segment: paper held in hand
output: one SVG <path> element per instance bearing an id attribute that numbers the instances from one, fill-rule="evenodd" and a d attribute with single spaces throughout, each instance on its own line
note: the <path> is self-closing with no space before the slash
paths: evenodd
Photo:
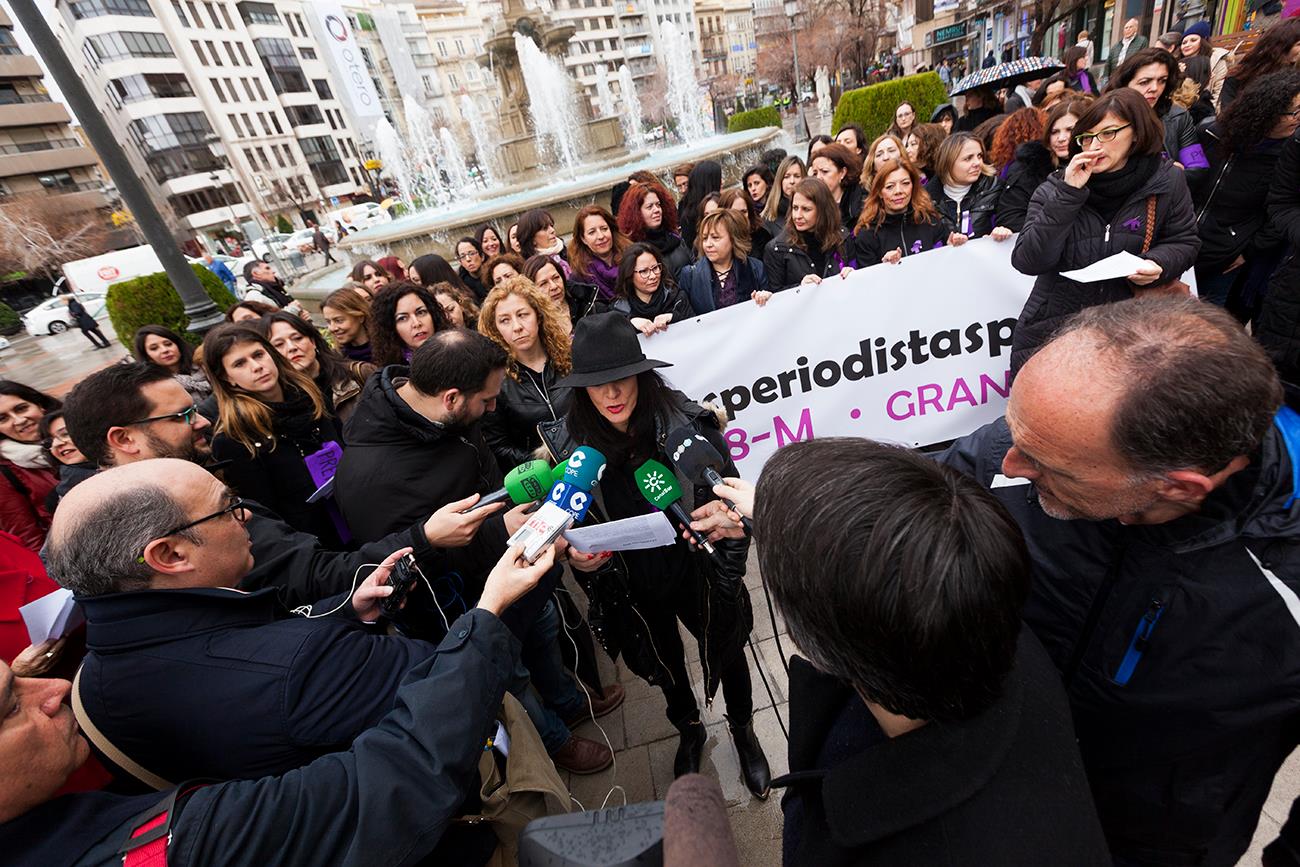
<path id="1" fill-rule="evenodd" d="M 573 548 L 583 553 L 610 551 L 637 550 L 672 545 L 676 539 L 676 532 L 663 512 L 657 512 L 607 523 L 571 529 L 563 534 Z"/>
<path id="2" fill-rule="evenodd" d="M 49 640 L 62 638 L 74 630 L 84 622 L 84 616 L 71 591 L 65 588 L 61 588 L 49 594 L 20 607 L 19 611 L 27 628 L 32 645 L 37 645 Z"/>
<path id="3" fill-rule="evenodd" d="M 1136 273 L 1139 267 L 1145 264 L 1146 260 L 1127 251 L 1122 251 L 1091 264 L 1083 268 L 1061 272 L 1061 276 L 1079 282 L 1088 283 L 1111 279 L 1126 278 Z"/>

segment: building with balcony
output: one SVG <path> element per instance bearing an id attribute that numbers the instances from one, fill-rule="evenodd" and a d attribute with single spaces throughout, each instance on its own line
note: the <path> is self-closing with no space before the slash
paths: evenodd
<path id="1" fill-rule="evenodd" d="M 41 0 L 47 19 L 136 166 L 181 241 L 196 240 L 204 245 L 233 231 L 268 230 L 282 215 L 294 226 L 346 201 L 354 193 L 368 188 L 357 137 L 308 23 L 309 5 L 301 0 L 266 2 L 219 0 L 164 2 L 160 0 Z"/>
<path id="2" fill-rule="evenodd" d="M 34 198 L 53 212 L 86 212 L 107 207 L 108 202 L 96 155 L 82 141 L 71 126 L 71 116 L 63 105 L 52 101 L 43 84 L 43 71 L 36 58 L 22 53 L 14 37 L 13 23 L 0 8 L 0 207 L 26 202 Z"/>
<path id="3" fill-rule="evenodd" d="M 754 8 L 752 0 L 695 0 L 695 16 L 698 32 L 701 78 L 710 82 L 726 81 L 738 95 L 753 85 L 757 64 L 757 41 L 755 33 Z M 717 96 L 728 95 L 716 90 Z"/>
<path id="4" fill-rule="evenodd" d="M 611 93 L 618 100 L 621 90 L 618 73 L 620 66 L 627 65 L 636 79 L 644 79 L 654 74 L 656 65 L 653 36 L 643 6 L 644 0 L 552 0 L 551 16 L 555 21 L 576 27 L 570 43 L 565 65 L 591 107 L 593 117 L 599 115 L 598 80 L 598 67 L 604 66 Z"/>

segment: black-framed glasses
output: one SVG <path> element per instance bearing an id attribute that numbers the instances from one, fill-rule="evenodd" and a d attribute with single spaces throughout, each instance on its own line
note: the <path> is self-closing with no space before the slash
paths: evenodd
<path id="1" fill-rule="evenodd" d="M 136 425 L 150 423 L 157 421 L 174 420 L 181 421 L 188 426 L 193 424 L 193 419 L 197 409 L 196 404 L 191 404 L 189 407 L 181 411 L 158 416 L 150 417 L 128 423 L 128 425 Z"/>
<path id="2" fill-rule="evenodd" d="M 206 522 L 240 511 L 246 511 L 243 498 L 236 497 L 229 505 L 218 511 L 173 529 L 159 536 L 161 538 L 177 534 Z M 246 520 L 247 514 L 236 516 L 238 520 Z"/>
<path id="3" fill-rule="evenodd" d="M 460 261 L 465 261 L 481 255 L 477 250 L 471 250 L 457 255 L 457 259 Z"/>
<path id="4" fill-rule="evenodd" d="M 1120 126 L 1101 130 L 1095 133 L 1086 133 L 1075 136 L 1075 140 L 1081 148 L 1086 149 L 1092 144 L 1093 140 L 1098 140 L 1104 143 L 1109 143 L 1115 140 L 1116 136 L 1123 130 L 1129 128 L 1132 124 L 1125 124 Z"/>

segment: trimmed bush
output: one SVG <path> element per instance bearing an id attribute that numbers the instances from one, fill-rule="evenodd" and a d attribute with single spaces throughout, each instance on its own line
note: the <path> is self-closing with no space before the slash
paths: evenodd
<path id="1" fill-rule="evenodd" d="M 9 336 L 19 333 L 22 329 L 22 321 L 20 315 L 7 304 L 0 302 L 0 335 Z"/>
<path id="2" fill-rule="evenodd" d="M 778 110 L 773 106 L 766 106 L 761 108 L 745 111 L 737 112 L 729 118 L 727 128 L 728 133 L 767 127 L 782 127 L 782 121 Z"/>
<path id="3" fill-rule="evenodd" d="M 292 224 L 283 214 L 276 216 L 276 228 L 279 233 L 290 234 L 294 231 Z"/>
<path id="4" fill-rule="evenodd" d="M 165 273 L 159 272 L 110 285 L 105 302 L 109 317 L 120 342 L 130 350 L 134 333 L 142 326 L 152 324 L 161 325 L 181 334 L 196 345 L 201 338 L 188 332 L 189 321 L 184 312 L 182 302 Z M 190 264 L 207 294 L 223 312 L 235 305 L 236 299 L 219 279 L 202 264 Z"/>
<path id="5" fill-rule="evenodd" d="M 927 72 L 888 81 L 843 93 L 835 109 L 832 122 L 832 135 L 836 134 L 847 123 L 856 123 L 864 130 L 868 143 L 887 131 L 893 120 L 896 108 L 903 100 L 912 103 L 916 110 L 917 122 L 927 122 L 935 108 L 949 100 L 938 73 Z"/>

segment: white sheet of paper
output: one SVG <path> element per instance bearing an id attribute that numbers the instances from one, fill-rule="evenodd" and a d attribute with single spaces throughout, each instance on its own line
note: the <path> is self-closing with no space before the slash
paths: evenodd
<path id="1" fill-rule="evenodd" d="M 1087 283 L 1110 279 L 1125 278 L 1135 273 L 1139 267 L 1145 260 L 1140 257 L 1126 251 L 1122 251 L 1083 268 L 1065 272 L 1061 272 L 1061 276 L 1080 282 Z"/>
<path id="2" fill-rule="evenodd" d="M 84 622 L 84 617 L 71 592 L 65 588 L 61 588 L 41 598 L 20 607 L 19 611 L 27 628 L 33 646 L 52 639 L 62 638 Z"/>
<path id="3" fill-rule="evenodd" d="M 333 495 L 334 477 L 332 476 L 309 496 L 306 501 L 308 504 L 317 502 Z"/>
<path id="4" fill-rule="evenodd" d="M 564 533 L 566 540 L 577 550 L 584 553 L 607 551 L 635 550 L 666 546 L 674 543 L 677 533 L 663 512 L 657 511 L 649 514 L 591 526 L 571 529 Z"/>

